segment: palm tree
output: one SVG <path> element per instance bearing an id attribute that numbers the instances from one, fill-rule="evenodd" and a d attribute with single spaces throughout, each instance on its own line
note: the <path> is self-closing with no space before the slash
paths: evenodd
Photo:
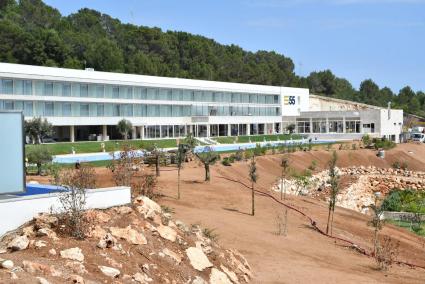
<path id="1" fill-rule="evenodd" d="M 126 140 L 128 139 L 128 135 L 129 133 L 132 129 L 132 124 L 129 120 L 123 119 L 119 121 L 117 125 L 117 128 L 120 134 L 123 136 L 124 140 Z"/>

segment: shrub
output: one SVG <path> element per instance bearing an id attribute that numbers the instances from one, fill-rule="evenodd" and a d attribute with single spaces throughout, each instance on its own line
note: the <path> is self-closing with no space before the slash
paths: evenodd
<path id="1" fill-rule="evenodd" d="M 357 144 L 352 144 L 352 150 L 357 150 Z"/>
<path id="2" fill-rule="evenodd" d="M 312 160 L 312 161 L 309 167 L 308 168 L 309 170 L 314 171 L 317 167 L 317 161 L 316 160 Z"/>
<path id="3" fill-rule="evenodd" d="M 227 166 L 231 166 L 231 163 L 229 157 L 224 157 L 226 158 L 223 158 L 222 162 L 221 160 L 222 165 Z"/>
<path id="4" fill-rule="evenodd" d="M 398 255 L 400 242 L 399 241 L 395 242 L 393 242 L 391 238 L 387 236 L 385 236 L 383 240 L 378 246 L 376 252 L 375 259 L 378 265 L 378 268 L 385 271 L 392 266 Z"/>
<path id="5" fill-rule="evenodd" d="M 362 141 L 365 147 L 367 147 L 371 144 L 371 140 L 369 135 L 367 134 L 366 134 L 362 137 Z"/>
<path id="6" fill-rule="evenodd" d="M 245 150 L 244 155 L 244 159 L 247 160 L 251 159 L 254 154 L 252 150 Z"/>
<path id="7" fill-rule="evenodd" d="M 376 150 L 381 149 L 388 150 L 393 148 L 397 145 L 395 143 L 386 139 L 379 139 L 375 138 L 374 140 L 373 138 L 374 147 Z"/>
<path id="8" fill-rule="evenodd" d="M 395 169 L 400 169 L 401 167 L 401 165 L 399 161 L 396 161 L 392 163 L 392 168 Z"/>
<path id="9" fill-rule="evenodd" d="M 234 160 L 237 161 L 242 161 L 243 159 L 243 150 L 240 149 L 236 151 L 234 155 Z"/>

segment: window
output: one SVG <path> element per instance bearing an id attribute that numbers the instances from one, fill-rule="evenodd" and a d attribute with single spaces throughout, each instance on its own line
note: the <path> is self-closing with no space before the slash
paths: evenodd
<path id="1" fill-rule="evenodd" d="M 115 86 L 113 87 L 112 88 L 112 98 L 118 99 L 119 97 L 119 87 Z"/>
<path id="2" fill-rule="evenodd" d="M 27 116 L 33 116 L 33 102 L 24 102 L 24 115 Z"/>
<path id="3" fill-rule="evenodd" d="M 81 84 L 80 87 L 80 97 L 88 97 L 88 85 L 86 84 Z"/>
<path id="4" fill-rule="evenodd" d="M 89 104 L 80 104 L 80 116 L 83 117 L 88 117 L 89 115 Z"/>
<path id="5" fill-rule="evenodd" d="M 54 116 L 54 103 L 52 102 L 45 102 L 44 115 L 47 116 Z"/>
<path id="6" fill-rule="evenodd" d="M 6 94 L 11 95 L 13 94 L 13 80 L 9 79 L 4 79 L 2 80 L 1 81 L 1 87 L 2 94 Z"/>
<path id="7" fill-rule="evenodd" d="M 42 95 L 48 96 L 52 96 L 53 94 L 53 82 L 45 82 L 44 85 L 44 94 Z"/>
<path id="8" fill-rule="evenodd" d="M 96 115 L 99 117 L 104 116 L 104 105 L 102 104 L 97 104 L 96 110 L 97 109 Z"/>
<path id="9" fill-rule="evenodd" d="M 63 83 L 62 86 L 62 96 L 70 97 L 71 95 L 71 84 L 67 83 Z"/>
<path id="10" fill-rule="evenodd" d="M 68 117 L 72 116 L 71 105 L 71 103 L 63 103 L 62 108 L 62 116 Z"/>
<path id="11" fill-rule="evenodd" d="M 7 110 L 12 110 L 14 109 L 14 105 L 13 101 L 4 101 L 4 109 Z"/>
<path id="12" fill-rule="evenodd" d="M 25 80 L 24 83 L 24 90 L 23 94 L 26 95 L 32 95 L 32 81 L 30 80 Z"/>

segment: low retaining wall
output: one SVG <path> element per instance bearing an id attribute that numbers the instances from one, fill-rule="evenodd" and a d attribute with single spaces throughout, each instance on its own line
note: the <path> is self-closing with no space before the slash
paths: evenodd
<path id="1" fill-rule="evenodd" d="M 60 210 L 60 204 L 58 198 L 59 193 L 52 193 L 48 194 L 43 194 L 11 198 L 0 200 L 0 216 L 2 216 L 0 223 L 0 236 L 16 228 L 29 221 L 39 213 L 55 211 Z M 92 209 L 96 208 L 100 209 L 127 204 L 131 203 L 131 191 L 129 187 L 114 187 L 110 188 L 93 189 L 87 190 L 86 201 L 86 209 Z"/>
<path id="2" fill-rule="evenodd" d="M 385 211 L 383 214 L 382 219 L 386 219 L 400 221 L 406 221 L 411 222 L 409 221 L 415 220 L 416 217 L 414 213 L 406 212 L 395 212 Z M 425 214 L 419 214 L 419 217 L 421 221 L 425 221 Z"/>

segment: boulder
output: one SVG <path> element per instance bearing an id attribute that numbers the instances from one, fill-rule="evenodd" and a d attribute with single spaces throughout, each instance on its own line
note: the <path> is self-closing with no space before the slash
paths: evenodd
<path id="1" fill-rule="evenodd" d="M 215 268 L 212 268 L 211 270 L 209 283 L 212 284 L 232 284 L 232 283 L 229 279 L 226 274 Z"/>
<path id="2" fill-rule="evenodd" d="M 236 273 L 230 270 L 226 267 L 224 265 L 220 265 L 220 267 L 222 270 L 230 279 L 234 284 L 239 284 L 239 281 L 237 276 Z"/>
<path id="3" fill-rule="evenodd" d="M 103 274 L 109 277 L 114 278 L 118 277 L 120 275 L 120 271 L 117 269 L 111 267 L 103 266 L 98 266 L 98 267 Z"/>
<path id="4" fill-rule="evenodd" d="M 36 278 L 38 282 L 36 283 L 43 284 L 50 284 L 50 282 L 44 278 L 42 277 L 36 277 Z"/>
<path id="5" fill-rule="evenodd" d="M 24 236 L 18 236 L 14 238 L 11 242 L 9 242 L 7 247 L 13 251 L 18 251 L 23 250 L 27 248 L 29 244 L 29 240 L 27 236 L 23 235 Z"/>
<path id="6" fill-rule="evenodd" d="M 188 247 L 190 248 L 186 249 L 186 253 L 193 268 L 199 271 L 203 271 L 205 268 L 212 267 L 213 265 L 201 249 L 194 247 Z"/>
<path id="7" fill-rule="evenodd" d="M 48 246 L 47 245 L 47 243 L 46 242 L 41 240 L 37 240 L 36 242 L 35 240 L 34 246 L 36 249 L 40 249 L 40 248 Z"/>
<path id="8" fill-rule="evenodd" d="M 194 277 L 196 278 L 190 283 L 195 284 L 208 284 L 204 279 L 198 276 Z"/>
<path id="9" fill-rule="evenodd" d="M 117 242 L 117 240 L 111 235 L 113 234 L 108 233 L 102 238 L 101 239 L 97 245 L 97 247 L 104 249 L 105 248 L 110 248 L 115 246 Z"/>
<path id="10" fill-rule="evenodd" d="M 57 226 L 59 221 L 57 217 L 45 213 L 41 213 L 36 217 L 34 219 L 34 226 L 36 230 L 43 228 L 53 228 Z"/>
<path id="11" fill-rule="evenodd" d="M 87 273 L 89 273 L 88 272 L 85 267 L 81 262 L 75 261 L 68 261 L 65 263 L 65 267 L 69 268 L 74 273 L 81 275 Z"/>
<path id="12" fill-rule="evenodd" d="M 163 254 L 169 257 L 174 260 L 177 264 L 180 264 L 181 260 L 182 262 L 182 257 L 178 254 L 172 251 L 167 248 L 164 248 L 162 251 Z"/>
<path id="13" fill-rule="evenodd" d="M 142 245 L 147 244 L 147 240 L 143 234 L 131 228 L 131 226 L 129 226 L 125 228 L 111 227 L 109 229 L 112 235 L 118 238 L 123 239 L 132 244 L 137 245 Z"/>
<path id="14" fill-rule="evenodd" d="M 63 258 L 78 261 L 83 262 L 84 260 L 84 256 L 81 249 L 77 247 L 73 248 L 72 248 L 60 251 L 60 256 Z"/>
<path id="15" fill-rule="evenodd" d="M 104 229 L 98 225 L 96 225 L 94 229 L 90 231 L 88 235 L 90 236 L 88 237 L 96 238 L 100 239 L 101 238 L 107 233 L 105 229 Z"/>
<path id="16" fill-rule="evenodd" d="M 133 280 L 137 282 L 142 284 L 146 284 L 153 281 L 153 279 L 148 276 L 144 273 L 139 273 L 139 272 L 135 274 L 134 274 L 132 278 L 133 278 Z"/>
<path id="17" fill-rule="evenodd" d="M 74 274 L 71 275 L 67 278 L 69 279 L 71 283 L 78 284 L 83 284 L 85 283 L 84 278 L 78 275 Z"/>
<path id="18" fill-rule="evenodd" d="M 177 232 L 173 229 L 168 226 L 160 226 L 156 228 L 161 237 L 168 240 L 172 242 L 175 242 L 177 236 Z"/>
<path id="19" fill-rule="evenodd" d="M 110 215 L 102 211 L 98 210 L 88 210 L 86 213 L 86 217 L 90 220 L 94 220 L 101 223 L 106 223 L 110 221 L 111 217 Z"/>
<path id="20" fill-rule="evenodd" d="M 145 196 L 140 196 L 135 199 L 134 203 L 139 206 L 135 207 L 139 213 L 143 215 L 144 215 L 145 220 L 147 218 L 153 218 L 156 214 L 160 214 L 162 211 L 161 207 L 155 202 Z"/>
<path id="21" fill-rule="evenodd" d="M 52 270 L 50 266 L 42 264 L 24 260 L 22 263 L 23 265 L 23 269 L 27 272 L 33 274 L 40 273 L 45 274 L 47 275 L 52 273 Z"/>
<path id="22" fill-rule="evenodd" d="M 56 250 L 52 248 L 52 249 L 49 250 L 49 254 L 52 255 L 56 255 L 57 254 Z"/>
<path id="23" fill-rule="evenodd" d="M 57 234 L 52 230 L 49 228 L 42 228 L 38 230 L 37 229 L 36 235 L 37 237 L 41 237 L 46 236 L 54 240 L 58 240 Z"/>
<path id="24" fill-rule="evenodd" d="M 13 261 L 9 260 L 1 260 L 0 263 L 0 267 L 6 269 L 10 270 L 11 269 L 15 266 L 14 265 Z"/>
<path id="25" fill-rule="evenodd" d="M 130 207 L 126 206 L 123 206 L 115 208 L 115 210 L 118 214 L 123 215 L 131 214 L 133 211 L 134 210 Z"/>

